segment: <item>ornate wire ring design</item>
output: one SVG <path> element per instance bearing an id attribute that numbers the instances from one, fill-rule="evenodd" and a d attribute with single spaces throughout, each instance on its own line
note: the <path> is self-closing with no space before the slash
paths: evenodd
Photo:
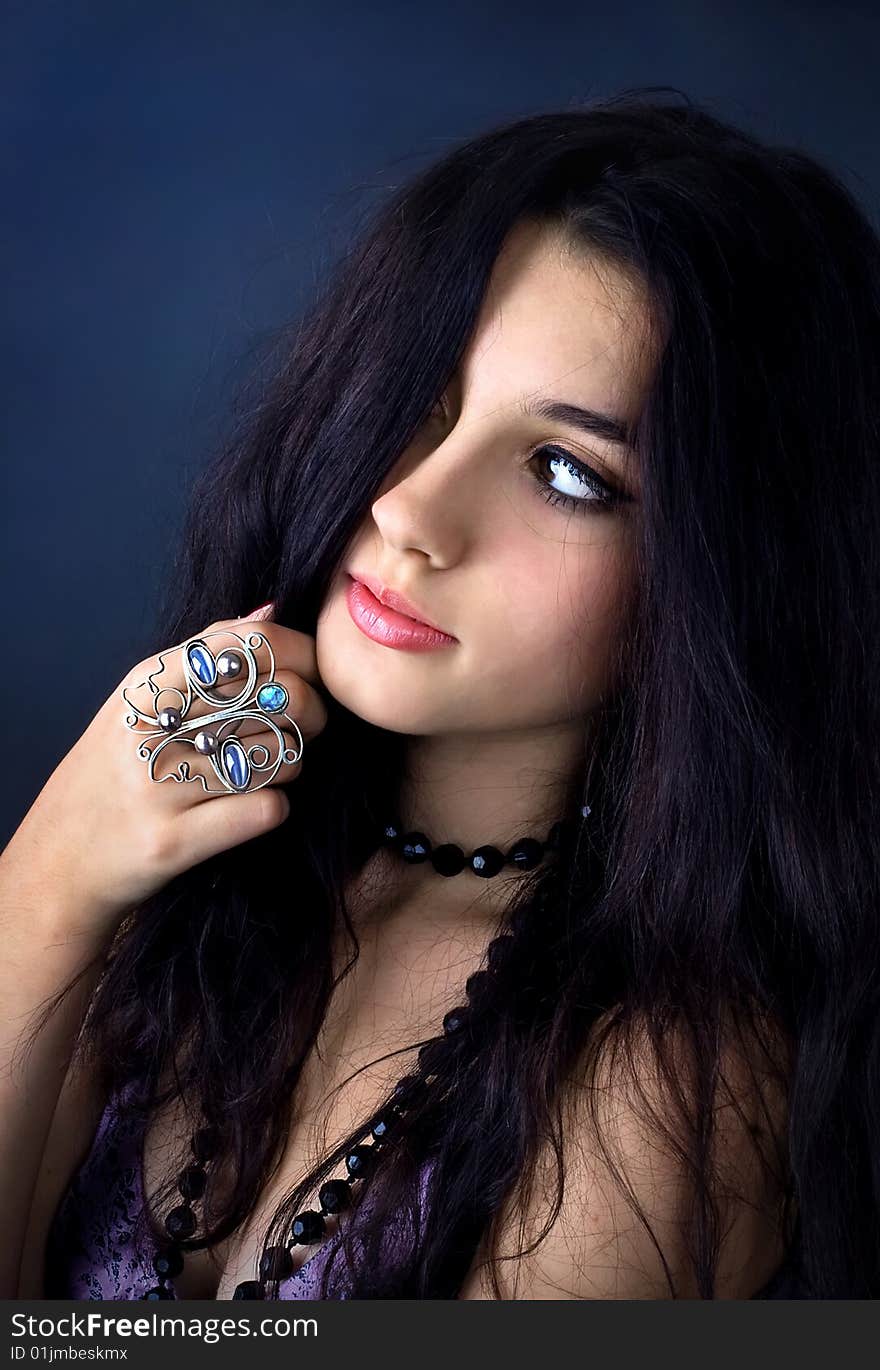
<path id="1" fill-rule="evenodd" d="M 199 781 L 207 794 L 252 792 L 271 782 L 282 764 L 295 764 L 301 759 L 305 745 L 298 723 L 284 711 L 289 701 L 286 688 L 274 680 L 275 660 L 269 641 L 263 633 L 249 632 L 247 640 L 231 630 L 224 629 L 191 638 L 158 656 L 159 666 L 134 688 L 148 687 L 153 697 L 154 713 L 145 712 L 132 702 L 126 685 L 119 691 L 130 712 L 125 715 L 125 726 L 133 731 L 141 722 L 152 725 L 151 732 L 139 732 L 138 757 L 148 763 L 149 778 L 156 784 L 172 779 L 179 783 Z M 158 778 L 155 773 L 156 760 L 165 747 L 174 742 L 187 744 L 209 760 L 222 789 L 210 788 L 201 773 L 191 774 L 188 760 L 181 760 L 175 770 Z M 257 720 L 277 736 L 278 753 L 273 760 L 269 748 L 261 742 L 246 748 L 234 732 L 245 720 Z M 181 653 L 185 690 L 156 684 L 156 678 L 165 670 L 165 659 Z M 219 682 L 237 679 L 245 665 L 247 670 L 243 687 L 235 697 L 219 698 L 211 692 Z M 269 678 L 257 687 L 258 667 L 254 652 L 264 644 L 270 659 Z M 215 655 L 206 644 L 210 637 L 233 637 L 241 648 L 227 648 Z M 190 708 L 196 696 L 212 706 L 212 712 L 186 720 Z M 297 749 L 289 748 L 276 719 L 280 716 L 290 726 L 298 741 Z M 176 697 L 178 703 L 155 707 L 161 695 Z M 255 773 L 269 772 L 256 784 L 250 783 Z M 156 738 L 162 739 L 154 746 L 148 745 Z"/>

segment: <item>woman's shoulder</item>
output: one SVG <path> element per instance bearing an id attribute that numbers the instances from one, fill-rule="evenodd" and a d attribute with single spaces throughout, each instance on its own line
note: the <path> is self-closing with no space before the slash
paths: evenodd
<path id="1" fill-rule="evenodd" d="M 688 1238 L 693 1216 L 692 1147 L 688 1129 L 695 1122 L 695 1053 L 682 1026 L 664 1034 L 662 1060 L 644 1023 L 630 1024 L 628 1032 L 614 1030 L 615 1015 L 607 1014 L 569 1078 L 562 1137 L 563 1189 L 558 1195 L 556 1147 L 544 1147 L 523 1208 L 518 1194 L 512 1196 L 498 1222 L 499 1275 L 514 1282 L 502 1298 L 669 1299 L 669 1274 L 679 1297 L 699 1297 Z M 751 1298 L 771 1282 L 785 1264 L 784 1214 L 787 1177 L 785 1148 L 786 1118 L 784 1042 L 777 1033 L 753 1032 L 728 1030 L 721 1052 L 720 1084 L 714 1110 L 713 1198 L 721 1213 L 724 1236 L 716 1274 L 716 1298 Z M 493 1298 L 484 1245 L 460 1297 Z"/>

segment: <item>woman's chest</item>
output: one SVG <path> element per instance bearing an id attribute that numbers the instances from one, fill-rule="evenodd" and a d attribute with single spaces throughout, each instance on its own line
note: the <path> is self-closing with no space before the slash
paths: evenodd
<path id="1" fill-rule="evenodd" d="M 461 960 L 424 951 L 416 956 L 413 947 L 395 957 L 377 944 L 367 949 L 356 968 L 337 986 L 319 1035 L 306 1060 L 293 1100 L 286 1104 L 290 1116 L 282 1158 L 245 1223 L 229 1238 L 207 1251 L 188 1252 L 183 1271 L 172 1282 L 180 1298 L 230 1299 L 239 1283 L 256 1279 L 265 1234 L 281 1201 L 322 1158 L 375 1111 L 400 1077 L 415 1068 L 418 1043 L 441 1032 L 444 1013 L 463 1000 L 463 981 L 474 967 L 473 954 Z M 144 1140 L 143 1161 L 144 1190 L 155 1227 L 161 1231 L 165 1215 L 150 1199 L 160 1182 L 186 1165 L 189 1139 L 185 1114 L 178 1100 L 151 1121 Z M 305 1263 L 335 1233 L 339 1219 L 327 1215 L 319 1243 L 292 1247 L 295 1270 Z M 319 1209 L 317 1192 L 302 1207 Z M 342 1163 L 331 1178 L 343 1178 L 347 1174 Z"/>

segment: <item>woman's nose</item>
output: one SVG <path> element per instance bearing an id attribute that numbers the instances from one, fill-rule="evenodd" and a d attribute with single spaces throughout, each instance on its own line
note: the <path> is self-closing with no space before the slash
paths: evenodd
<path id="1" fill-rule="evenodd" d="M 467 473 L 472 471 L 473 461 L 462 452 L 453 454 L 447 443 L 428 455 L 423 455 L 398 477 L 373 503 L 372 515 L 384 537 L 398 547 L 417 546 L 438 556 L 442 560 L 455 559 L 456 551 L 470 535 L 474 521 L 485 515 L 484 505 Z"/>

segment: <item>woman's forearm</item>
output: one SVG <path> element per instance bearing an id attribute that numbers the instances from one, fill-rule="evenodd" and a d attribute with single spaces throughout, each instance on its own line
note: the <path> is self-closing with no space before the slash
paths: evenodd
<path id="1" fill-rule="evenodd" d="M 72 907 L 75 894 L 61 883 L 23 870 L 10 848 L 0 856 L 0 936 L 5 953 L 0 958 L 0 1223 L 5 1237 L 0 1246 L 0 1297 L 15 1297 L 29 1213 L 51 1123 L 86 1008 L 101 972 L 111 938 L 78 930 L 82 911 Z M 90 961 L 91 965 L 32 1040 L 33 1028 L 47 1002 Z"/>

